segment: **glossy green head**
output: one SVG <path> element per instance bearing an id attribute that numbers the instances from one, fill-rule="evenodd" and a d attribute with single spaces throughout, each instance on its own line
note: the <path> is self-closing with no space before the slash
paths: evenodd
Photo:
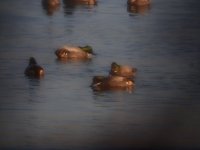
<path id="1" fill-rule="evenodd" d="M 116 62 L 113 62 L 111 65 L 111 70 L 114 74 L 115 73 L 119 72 L 120 68 L 120 64 L 119 66 Z"/>
<path id="2" fill-rule="evenodd" d="M 93 48 L 91 46 L 87 45 L 82 47 L 80 45 L 79 48 L 88 53 L 93 54 Z"/>

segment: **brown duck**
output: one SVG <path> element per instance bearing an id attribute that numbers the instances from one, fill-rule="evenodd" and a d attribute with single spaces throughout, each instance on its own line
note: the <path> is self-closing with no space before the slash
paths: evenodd
<path id="1" fill-rule="evenodd" d="M 30 57 L 29 61 L 29 65 L 26 67 L 25 72 L 24 72 L 26 76 L 34 77 L 38 78 L 44 76 L 44 69 L 40 66 L 38 65 L 34 57 Z"/>

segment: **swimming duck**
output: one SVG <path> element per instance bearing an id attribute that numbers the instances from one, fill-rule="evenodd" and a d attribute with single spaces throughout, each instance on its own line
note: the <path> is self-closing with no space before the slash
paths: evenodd
<path id="1" fill-rule="evenodd" d="M 68 2 L 75 4 L 83 4 L 90 5 L 94 5 L 98 2 L 95 0 L 68 0 Z M 67 0 L 65 0 L 65 1 L 66 1 Z"/>
<path id="2" fill-rule="evenodd" d="M 50 16 L 54 14 L 53 13 L 59 9 L 60 7 L 60 0 L 42 0 L 42 5 L 48 16 L 49 14 Z"/>
<path id="3" fill-rule="evenodd" d="M 120 90 L 128 90 L 132 89 L 134 85 L 134 81 L 130 79 L 124 77 L 116 76 L 94 76 L 93 79 L 93 81 L 91 85 L 91 88 L 96 91 L 111 90 L 117 89 Z"/>
<path id="4" fill-rule="evenodd" d="M 45 5 L 49 7 L 54 7 L 60 5 L 60 0 L 42 0 L 43 5 Z"/>
<path id="5" fill-rule="evenodd" d="M 34 57 L 30 57 L 29 62 L 29 64 L 25 70 L 25 75 L 33 77 L 40 77 L 44 76 L 44 69 L 40 66 L 38 65 Z"/>
<path id="6" fill-rule="evenodd" d="M 129 66 L 124 66 L 120 65 L 115 62 L 114 61 L 111 65 L 110 75 L 115 76 L 119 76 L 128 78 L 132 78 L 135 77 L 137 69 L 135 68 L 133 68 Z"/>
<path id="7" fill-rule="evenodd" d="M 127 3 L 129 5 L 133 5 L 140 6 L 149 5 L 150 4 L 150 0 L 128 0 Z"/>
<path id="8" fill-rule="evenodd" d="M 60 59 L 78 59 L 76 60 L 81 59 L 88 59 L 92 58 L 93 52 L 93 51 L 92 47 L 87 45 L 88 46 L 82 46 L 84 47 L 78 46 L 80 47 L 70 46 L 65 46 L 60 48 L 55 51 L 56 56 Z"/>

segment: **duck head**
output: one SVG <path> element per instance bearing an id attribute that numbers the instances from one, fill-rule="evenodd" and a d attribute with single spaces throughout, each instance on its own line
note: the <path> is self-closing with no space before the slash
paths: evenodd
<path id="1" fill-rule="evenodd" d="M 138 69 L 134 68 L 133 68 L 129 66 L 124 66 L 120 65 L 115 62 L 114 61 L 111 65 L 110 75 L 119 76 L 130 78 L 131 78 L 135 77 L 136 73 L 136 70 Z"/>
<path id="2" fill-rule="evenodd" d="M 85 46 L 79 46 L 80 49 L 85 52 L 89 54 L 94 54 L 93 49 L 91 46 L 87 45 Z"/>
<path id="3" fill-rule="evenodd" d="M 119 65 L 115 62 L 114 61 L 111 65 L 111 72 L 115 74 L 118 74 L 120 70 L 120 65 Z"/>

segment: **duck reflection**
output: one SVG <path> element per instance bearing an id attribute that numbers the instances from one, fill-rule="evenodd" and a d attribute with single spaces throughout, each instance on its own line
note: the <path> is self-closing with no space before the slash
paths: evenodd
<path id="1" fill-rule="evenodd" d="M 92 61 L 92 59 L 80 59 L 72 58 L 74 59 L 62 58 L 56 58 L 56 63 L 61 64 L 74 63 L 88 63 Z"/>
<path id="2" fill-rule="evenodd" d="M 60 0 L 42 0 L 42 4 L 43 8 L 46 12 L 47 15 L 52 16 L 55 11 L 59 10 L 60 6 Z"/>
<path id="3" fill-rule="evenodd" d="M 150 5 L 143 5 L 141 6 L 128 4 L 127 7 L 127 11 L 131 13 L 143 14 L 147 13 L 150 9 Z"/>
<path id="4" fill-rule="evenodd" d="M 91 8 L 97 4 L 97 1 L 95 0 L 63 0 L 64 7 L 66 15 L 67 14 L 72 14 L 72 10 L 73 10 L 78 6 L 86 6 L 90 8 Z"/>

